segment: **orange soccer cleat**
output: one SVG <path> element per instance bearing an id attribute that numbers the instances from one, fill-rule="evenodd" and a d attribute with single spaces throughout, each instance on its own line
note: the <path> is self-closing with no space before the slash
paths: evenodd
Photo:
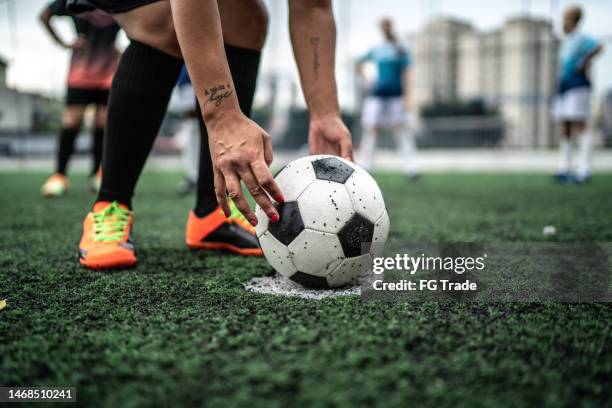
<path id="1" fill-rule="evenodd" d="M 235 206 L 231 203 L 232 214 L 227 218 L 220 207 L 216 209 L 210 214 L 202 218 L 197 217 L 193 211 L 190 212 L 187 223 L 186 234 L 186 243 L 189 248 L 193 249 L 216 250 L 224 250 L 245 256 L 263 256 L 263 252 L 259 246 L 254 227 L 249 223 Z"/>
<path id="2" fill-rule="evenodd" d="M 104 269 L 133 267 L 137 262 L 134 246 L 131 237 L 131 231 L 133 224 L 133 213 L 124 205 L 114 202 L 97 202 L 94 206 L 92 211 L 86 217 L 83 223 L 83 234 L 79 246 L 80 263 L 89 269 Z"/>
<path id="3" fill-rule="evenodd" d="M 51 176 L 44 184 L 41 188 L 41 192 L 44 197 L 58 197 L 63 195 L 67 192 L 68 186 L 68 181 L 66 176 L 60 173 L 56 173 Z"/>

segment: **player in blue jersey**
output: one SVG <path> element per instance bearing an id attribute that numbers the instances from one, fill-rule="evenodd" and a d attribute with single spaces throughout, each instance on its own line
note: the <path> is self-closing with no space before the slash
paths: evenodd
<path id="1" fill-rule="evenodd" d="M 364 80 L 363 65 L 367 63 L 374 63 L 377 69 L 376 79 L 369 89 L 363 105 L 362 116 L 363 135 L 360 152 L 360 164 L 367 170 L 371 170 L 378 135 L 383 130 L 388 130 L 392 132 L 403 159 L 405 172 L 412 179 L 418 178 L 419 174 L 414 162 L 415 140 L 410 121 L 410 76 L 412 60 L 409 50 L 401 45 L 393 29 L 392 21 L 388 18 L 383 18 L 379 24 L 384 37 L 384 41 L 370 50 L 357 62 L 357 74 Z"/>
<path id="2" fill-rule="evenodd" d="M 553 102 L 553 117 L 561 125 L 560 156 L 559 172 L 555 174 L 555 179 L 560 182 L 571 183 L 588 181 L 591 175 L 590 170 L 590 155 L 592 140 L 592 136 L 587 127 L 590 108 L 591 82 L 589 76 L 589 69 L 595 56 L 601 52 L 602 46 L 596 39 L 584 33 L 580 29 L 579 24 L 583 16 L 583 11 L 579 6 L 567 8 L 563 20 L 563 30 L 566 35 L 561 45 L 559 56 L 559 73 L 557 93 Z M 578 165 L 574 175 L 572 164 L 574 144 L 578 146 Z"/>

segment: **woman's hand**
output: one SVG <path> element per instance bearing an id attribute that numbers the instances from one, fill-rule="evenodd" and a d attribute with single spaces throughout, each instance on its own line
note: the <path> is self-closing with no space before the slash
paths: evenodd
<path id="1" fill-rule="evenodd" d="M 284 203 L 284 196 L 275 181 L 268 167 L 272 161 L 272 148 L 270 136 L 254 122 L 249 119 L 240 112 L 235 110 L 229 110 L 222 113 L 213 120 L 207 120 L 207 127 L 209 134 L 209 143 L 213 167 L 216 198 L 224 213 L 229 217 L 230 211 L 227 197 L 229 196 L 235 203 L 237 207 L 254 227 L 257 223 L 257 219 L 246 198 L 243 194 L 240 181 L 243 181 L 252 197 L 264 211 L 272 222 L 278 222 L 279 216 L 269 196 L 279 203 Z"/>
<path id="2" fill-rule="evenodd" d="M 311 118 L 309 129 L 309 149 L 311 154 L 327 154 L 336 155 L 348 160 L 353 161 L 351 135 L 347 128 L 339 116 L 335 115 L 321 118 Z"/>

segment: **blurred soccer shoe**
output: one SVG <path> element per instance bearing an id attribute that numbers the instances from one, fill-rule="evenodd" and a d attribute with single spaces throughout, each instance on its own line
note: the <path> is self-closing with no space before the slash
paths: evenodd
<path id="1" fill-rule="evenodd" d="M 93 175 L 91 176 L 90 181 L 90 192 L 95 193 L 99 192 L 101 184 L 102 178 L 102 170 L 100 167 L 97 172 Z"/>
<path id="2" fill-rule="evenodd" d="M 593 176 L 589 173 L 586 174 L 582 175 L 577 175 L 575 179 L 576 183 L 581 184 L 585 184 L 589 182 Z"/>
<path id="3" fill-rule="evenodd" d="M 83 234 L 79 246 L 80 263 L 89 269 L 99 269 L 122 268 L 134 266 L 137 262 L 134 246 L 131 237 L 131 231 L 133 224 L 133 213 L 124 205 L 114 202 L 97 202 L 90 213 L 86 217 L 83 223 Z"/>
<path id="4" fill-rule="evenodd" d="M 559 172 L 555 174 L 554 174 L 553 178 L 555 182 L 562 184 L 575 184 L 577 181 L 576 177 L 570 172 Z"/>
<path id="5" fill-rule="evenodd" d="M 195 213 L 191 211 L 188 218 L 186 232 L 186 243 L 189 248 L 193 249 L 216 250 L 226 250 L 240 255 L 249 256 L 262 256 L 263 252 L 259 246 L 254 227 L 248 222 L 232 202 L 230 205 L 232 211 L 230 217 L 226 217 L 219 206 L 210 214 L 202 218 L 197 217 Z"/>
<path id="6" fill-rule="evenodd" d="M 41 188 L 41 192 L 44 197 L 58 197 L 63 195 L 67 192 L 68 186 L 68 181 L 66 176 L 62 174 L 56 173 L 49 178 L 44 184 Z"/>

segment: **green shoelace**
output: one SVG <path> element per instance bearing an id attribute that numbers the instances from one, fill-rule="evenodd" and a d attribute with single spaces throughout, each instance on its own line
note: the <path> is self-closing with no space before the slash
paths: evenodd
<path id="1" fill-rule="evenodd" d="M 101 242 L 114 242 L 119 241 L 123 238 L 130 219 L 130 212 L 126 209 L 120 207 L 117 201 L 113 202 L 103 210 L 93 214 L 94 226 L 94 240 Z"/>
<path id="2" fill-rule="evenodd" d="M 229 217 L 227 218 L 230 219 L 234 219 L 238 221 L 246 227 L 248 226 L 249 230 L 253 228 L 249 221 L 248 221 L 236 206 L 233 201 L 234 200 L 229 199 L 229 204 L 231 212 Z"/>

